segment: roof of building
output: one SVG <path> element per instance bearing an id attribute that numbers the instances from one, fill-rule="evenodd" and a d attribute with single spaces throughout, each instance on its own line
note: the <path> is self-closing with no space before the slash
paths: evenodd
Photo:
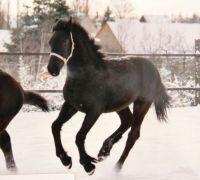
<path id="1" fill-rule="evenodd" d="M 200 24 L 195 24 L 173 23 L 141 23 L 135 20 L 129 19 L 120 19 L 113 22 L 107 22 L 107 24 L 110 28 L 117 39 L 127 53 L 194 53 L 195 49 L 194 44 L 195 46 L 195 39 L 200 39 Z M 98 34 L 103 30 L 101 29 Z"/>

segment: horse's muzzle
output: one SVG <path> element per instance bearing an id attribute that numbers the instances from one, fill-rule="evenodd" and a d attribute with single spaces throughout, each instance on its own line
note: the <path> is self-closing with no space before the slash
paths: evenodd
<path id="1" fill-rule="evenodd" d="M 56 66 L 52 68 L 52 67 L 48 65 L 47 69 L 48 69 L 49 74 L 53 76 L 58 76 L 60 72 L 60 69 L 57 67 Z"/>
<path id="2" fill-rule="evenodd" d="M 54 57 L 50 57 L 49 63 L 47 67 L 49 74 L 53 76 L 58 76 L 63 65 L 63 62 L 57 58 L 53 56 Z"/>

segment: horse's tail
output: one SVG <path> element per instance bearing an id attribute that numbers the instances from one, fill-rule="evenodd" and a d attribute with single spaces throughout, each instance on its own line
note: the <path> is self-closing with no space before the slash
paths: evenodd
<path id="1" fill-rule="evenodd" d="M 33 105 L 38 107 L 43 111 L 49 111 L 49 109 L 48 105 L 47 100 L 38 94 L 35 93 L 31 91 L 24 91 L 24 103 L 27 104 Z"/>
<path id="2" fill-rule="evenodd" d="M 171 107 L 170 106 L 170 96 L 168 95 L 164 86 L 161 81 L 160 87 L 159 85 L 158 90 L 158 91 L 154 100 L 155 109 L 158 120 L 162 121 L 166 121 L 167 119 L 167 108 Z"/>

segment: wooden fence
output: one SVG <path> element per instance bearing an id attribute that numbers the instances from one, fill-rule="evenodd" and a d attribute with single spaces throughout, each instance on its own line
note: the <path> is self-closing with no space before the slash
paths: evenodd
<path id="1" fill-rule="evenodd" d="M 174 58 L 172 57 L 180 58 L 180 61 L 185 61 L 186 58 L 193 58 L 194 60 L 195 68 L 196 66 L 196 64 L 200 64 L 199 62 L 200 58 L 200 54 L 136 54 L 118 53 L 105 53 L 106 56 L 119 56 L 117 57 L 126 56 L 137 56 L 142 57 L 153 58 L 157 57 L 157 58 L 161 57 L 162 58 L 166 58 L 167 61 L 169 57 L 170 58 Z M 0 52 L 0 63 L 1 61 L 1 56 L 49 56 L 49 53 L 45 53 L 29 52 L 24 53 L 22 52 L 12 52 L 14 53 L 6 52 Z M 194 74 L 195 78 L 195 82 L 194 87 L 182 87 L 172 88 L 168 87 L 166 88 L 170 91 L 193 91 L 197 92 L 200 91 L 200 87 L 196 87 L 197 83 L 196 81 L 197 79 L 197 75 L 196 70 Z M 34 89 L 34 91 L 36 91 L 40 93 L 60 93 L 63 91 L 61 90 L 50 90 L 46 89 L 44 90 L 40 90 Z"/>

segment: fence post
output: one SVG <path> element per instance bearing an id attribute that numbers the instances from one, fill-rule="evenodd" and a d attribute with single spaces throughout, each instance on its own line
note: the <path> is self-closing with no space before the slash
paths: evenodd
<path id="1" fill-rule="evenodd" d="M 195 58 L 195 89 L 199 83 L 198 79 L 199 77 L 198 78 L 199 73 L 198 75 L 199 65 L 199 56 L 196 55 Z M 200 39 L 195 39 L 195 54 L 199 54 L 200 52 Z M 195 105 L 197 105 L 199 101 L 199 91 L 198 93 L 196 89 L 195 92 Z"/>
<path id="2" fill-rule="evenodd" d="M 198 88 L 197 87 L 197 86 L 199 83 L 198 71 L 199 67 L 199 57 L 197 56 L 195 56 L 195 88 Z M 197 106 L 199 102 L 199 91 L 196 89 L 195 90 L 195 105 Z"/>

